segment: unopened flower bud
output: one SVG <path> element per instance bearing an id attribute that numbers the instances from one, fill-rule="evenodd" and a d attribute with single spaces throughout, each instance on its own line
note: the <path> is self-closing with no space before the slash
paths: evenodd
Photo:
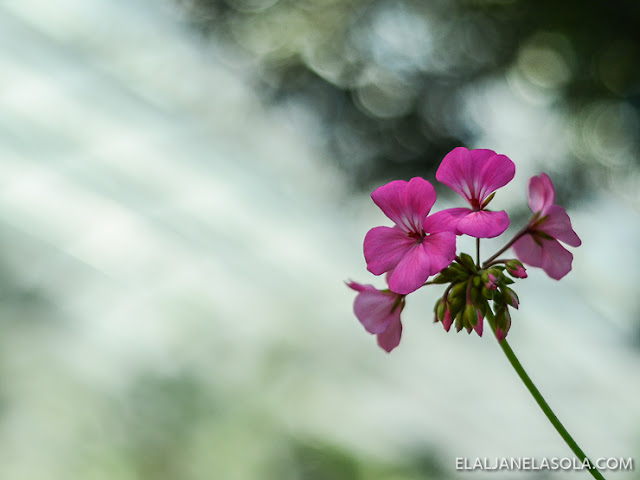
<path id="1" fill-rule="evenodd" d="M 511 317 L 509 312 L 507 308 L 501 307 L 496 313 L 496 335 L 499 341 L 503 340 L 506 337 L 511 326 Z"/>
<path id="2" fill-rule="evenodd" d="M 526 270 L 523 265 L 519 260 L 513 259 L 506 262 L 507 272 L 512 276 L 516 278 L 527 278 Z"/>
<path id="3" fill-rule="evenodd" d="M 506 299 L 507 304 L 508 304 L 514 308 L 517 309 L 519 308 L 519 299 L 517 295 L 511 288 L 505 286 L 504 291 L 504 292 Z"/>
<path id="4" fill-rule="evenodd" d="M 475 326 L 478 320 L 478 314 L 476 309 L 473 304 L 467 304 L 464 311 L 463 319 L 465 326 L 471 327 Z"/>
<path id="5" fill-rule="evenodd" d="M 444 316 L 442 319 L 442 323 L 445 330 L 445 331 L 449 332 L 450 329 L 453 322 L 453 320 L 448 309 L 445 312 Z"/>
<path id="6" fill-rule="evenodd" d="M 449 296 L 449 300 L 452 301 L 457 298 L 459 297 L 464 298 L 466 294 L 466 291 L 468 283 L 467 281 L 463 281 L 465 282 L 461 282 L 454 284 L 450 291 Z"/>
<path id="7" fill-rule="evenodd" d="M 465 253 L 461 253 L 459 257 L 459 263 L 463 265 L 464 267 L 473 272 L 476 272 L 476 266 L 471 256 Z"/>
<path id="8" fill-rule="evenodd" d="M 436 309 L 436 313 L 438 320 L 443 321 L 443 319 L 447 310 L 447 304 L 444 298 L 441 298 L 439 302 Z"/>
<path id="9" fill-rule="evenodd" d="M 496 276 L 491 273 L 487 273 L 487 279 L 484 284 L 485 287 L 489 290 L 497 290 L 498 286 L 497 287 L 497 282 L 498 280 Z"/>

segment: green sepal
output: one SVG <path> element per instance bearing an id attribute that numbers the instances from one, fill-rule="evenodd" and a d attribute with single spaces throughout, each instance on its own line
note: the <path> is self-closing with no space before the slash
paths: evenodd
<path id="1" fill-rule="evenodd" d="M 439 320 L 442 321 L 445 315 L 447 308 L 447 302 L 443 299 L 442 298 L 438 304 L 436 313 Z"/>
<path id="2" fill-rule="evenodd" d="M 470 325 L 475 326 L 478 320 L 477 310 L 473 304 L 467 304 L 464 311 L 463 315 L 463 319 L 465 326 Z"/>
<path id="3" fill-rule="evenodd" d="M 466 281 L 462 281 L 464 282 L 459 282 L 454 284 L 450 291 L 449 295 L 449 299 L 452 301 L 457 297 L 463 297 L 466 295 L 466 291 L 468 282 Z"/>
<path id="4" fill-rule="evenodd" d="M 495 196 L 496 192 L 493 192 L 483 203 L 481 206 L 481 209 L 484 209 L 492 200 Z"/>
<path id="5" fill-rule="evenodd" d="M 458 297 L 454 299 L 455 300 L 449 302 L 449 311 L 451 318 L 455 318 L 463 309 L 466 303 L 464 299 L 462 297 Z"/>
<path id="6" fill-rule="evenodd" d="M 433 284 L 443 284 L 448 283 L 454 278 L 449 276 L 442 273 L 445 271 L 442 271 L 442 272 L 432 279 L 431 282 Z"/>
<path id="7" fill-rule="evenodd" d="M 459 263 L 465 267 L 470 271 L 475 273 L 476 271 L 477 273 L 477 268 L 471 256 L 465 253 L 461 253 L 459 256 Z"/>

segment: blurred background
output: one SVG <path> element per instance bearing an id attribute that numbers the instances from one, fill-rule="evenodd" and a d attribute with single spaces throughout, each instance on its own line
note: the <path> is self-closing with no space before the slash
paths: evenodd
<path id="1" fill-rule="evenodd" d="M 446 332 L 433 322 L 432 305 L 443 289 L 437 285 L 410 296 L 403 314 L 404 339 L 389 356 L 379 348 L 351 313 L 354 294 L 343 283 L 349 279 L 382 287 L 385 281 L 366 272 L 361 241 L 369 228 L 390 223 L 369 199 L 370 190 L 388 181 L 421 176 L 433 182 L 438 163 L 452 147 L 489 148 L 509 156 L 516 164 L 516 178 L 496 195 L 492 208 L 509 210 L 514 231 L 527 219 L 526 186 L 529 176 L 547 171 L 584 244 L 574 252 L 574 270 L 559 283 L 536 270 L 516 285 L 522 308 L 514 317 L 509 341 L 555 411 L 590 457 L 640 458 L 640 301 L 638 297 L 640 221 L 640 3 L 621 1 L 152 0 L 11 0 L 0 3 L 0 476 L 1 480 L 61 479 L 386 480 L 493 478 L 492 472 L 455 472 L 455 458 L 564 457 L 571 454 L 522 386 L 488 330 L 482 338 Z M 501 472 L 502 478 L 589 478 L 586 472 L 511 472 Z M 461 205 L 459 198 L 438 184 L 438 209 Z M 606 478 L 639 479 L 638 471 L 605 473 Z M 483 241 L 485 258 L 507 240 Z M 461 238 L 459 248 L 471 250 L 472 244 Z"/>

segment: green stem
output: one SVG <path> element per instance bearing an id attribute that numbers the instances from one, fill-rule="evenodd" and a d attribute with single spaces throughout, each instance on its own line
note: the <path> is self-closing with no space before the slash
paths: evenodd
<path id="1" fill-rule="evenodd" d="M 526 387 L 551 423 L 573 452 L 579 459 L 583 463 L 588 460 L 590 467 L 588 471 L 595 479 L 601 480 L 605 480 L 602 475 L 595 466 L 578 445 L 562 424 L 528 375 L 520 363 L 507 341 L 504 339 L 498 342 L 507 358 Z M 492 312 L 488 308 L 486 317 L 495 335 L 496 328 L 495 319 Z"/>
<path id="2" fill-rule="evenodd" d="M 487 267 L 489 263 L 496 259 L 500 255 L 513 245 L 516 241 L 526 234 L 529 230 L 529 224 L 516 233 L 514 237 L 502 248 L 492 256 L 486 260 L 483 264 L 483 268 Z"/>
<path id="3" fill-rule="evenodd" d="M 479 268 L 481 267 L 480 262 L 480 238 L 476 238 L 476 264 L 478 267 Z"/>

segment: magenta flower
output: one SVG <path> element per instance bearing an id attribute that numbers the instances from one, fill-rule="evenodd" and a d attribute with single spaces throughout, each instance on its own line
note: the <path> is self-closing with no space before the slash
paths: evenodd
<path id="1" fill-rule="evenodd" d="M 539 177 L 535 176 L 531 178 L 528 187 L 528 203 L 534 215 L 530 221 L 525 234 L 512 245 L 517 257 L 523 262 L 534 267 L 540 267 L 552 278 L 559 280 L 571 270 L 572 266 L 573 255 L 559 243 L 561 241 L 573 247 L 581 246 L 581 240 L 573 230 L 570 219 L 564 208 L 553 204 L 555 200 L 555 191 L 551 180 L 545 173 L 541 173 Z"/>
<path id="2" fill-rule="evenodd" d="M 401 312 L 404 307 L 404 296 L 388 291 L 381 291 L 370 285 L 363 285 L 353 281 L 346 284 L 358 293 L 354 302 L 354 311 L 357 318 L 368 332 L 377 335 L 378 345 L 388 352 L 394 349 L 400 342 L 402 331 L 400 316 Z"/>
<path id="3" fill-rule="evenodd" d="M 444 210 L 432 216 L 434 228 L 452 231 L 459 235 L 464 234 L 479 238 L 493 238 L 503 233 L 509 225 L 509 217 L 505 211 L 494 212 L 485 209 L 492 197 L 492 193 L 512 180 L 515 174 L 515 165 L 507 156 L 497 154 L 491 150 L 483 149 L 469 150 L 463 147 L 457 147 L 446 155 L 436 173 L 437 180 L 446 185 L 459 194 L 468 202 L 471 208 L 455 208 Z"/>
<path id="4" fill-rule="evenodd" d="M 372 199 L 391 220 L 395 222 L 394 227 L 376 227 L 368 231 L 364 241 L 364 254 L 368 270 L 376 276 L 389 271 L 388 280 L 390 290 L 399 294 L 408 294 L 420 288 L 428 278 L 449 265 L 455 257 L 455 234 L 431 228 L 428 215 L 436 199 L 435 190 L 429 182 L 416 176 L 408 182 L 399 180 L 391 182 L 376 189 L 371 195 Z"/>

